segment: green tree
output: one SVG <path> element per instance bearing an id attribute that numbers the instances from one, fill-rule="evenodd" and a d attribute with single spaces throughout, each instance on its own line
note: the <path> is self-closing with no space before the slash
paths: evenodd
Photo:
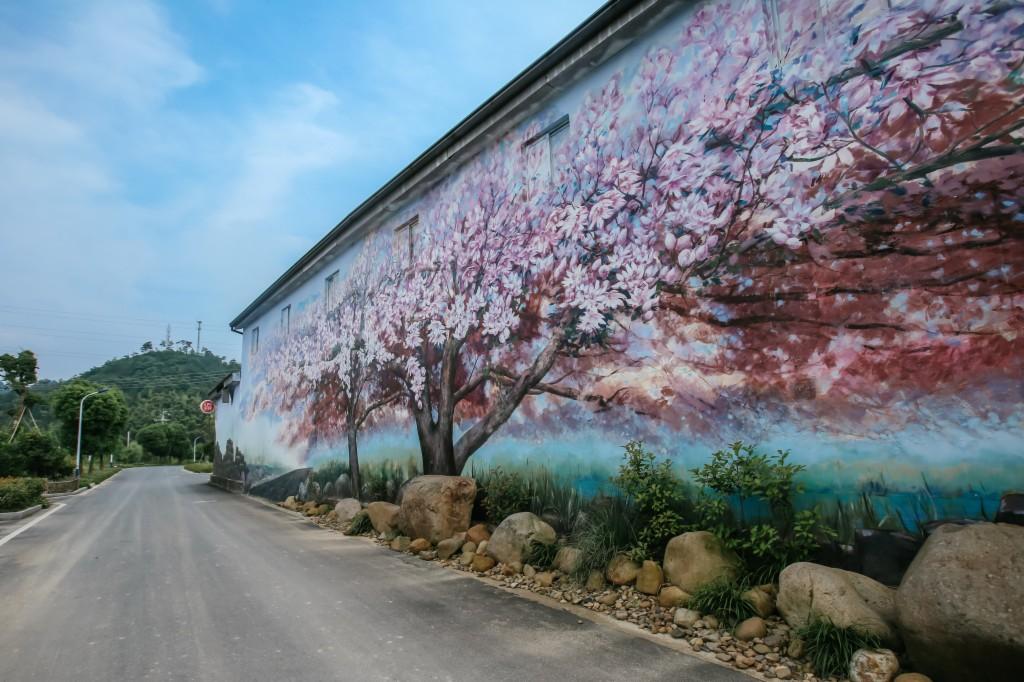
<path id="1" fill-rule="evenodd" d="M 137 441 L 150 456 L 163 460 L 174 458 L 181 462 L 190 447 L 190 440 L 184 427 L 180 424 L 172 422 L 148 424 L 137 433 Z"/>
<path id="2" fill-rule="evenodd" d="M 18 420 L 22 418 L 26 409 L 30 409 L 34 401 L 29 391 L 29 387 L 37 382 L 38 378 L 37 373 L 38 365 L 36 356 L 32 351 L 24 350 L 17 355 L 5 354 L 0 355 L 0 379 L 15 393 L 18 402 L 11 416 Z"/>
<path id="3" fill-rule="evenodd" d="M 72 468 L 67 464 L 66 452 L 52 434 L 38 430 L 26 430 L 20 431 L 11 445 L 11 450 L 20 461 L 26 474 L 34 477 L 53 478 L 69 474 Z"/>
<path id="4" fill-rule="evenodd" d="M 101 469 L 105 455 L 115 450 L 118 446 L 128 418 L 128 410 L 125 399 L 120 390 L 115 388 L 92 397 L 85 402 L 82 435 L 82 457 L 90 454 L 99 458 Z M 80 401 L 87 394 L 99 390 L 100 386 L 88 381 L 77 379 L 62 386 L 54 395 L 52 405 L 55 416 L 60 420 L 59 438 L 65 446 L 74 451 L 77 439 L 79 408 Z"/>

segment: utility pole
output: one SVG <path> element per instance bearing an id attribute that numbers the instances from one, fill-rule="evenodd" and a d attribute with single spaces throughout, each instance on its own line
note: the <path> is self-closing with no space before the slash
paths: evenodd
<path id="1" fill-rule="evenodd" d="M 201 330 L 202 320 L 197 321 L 197 339 L 196 343 L 195 352 L 201 352 L 201 346 L 200 342 L 201 338 Z"/>
<path id="2" fill-rule="evenodd" d="M 171 336 L 171 326 L 169 323 L 166 328 L 166 332 L 165 349 L 167 350 L 171 349 L 172 345 Z"/>

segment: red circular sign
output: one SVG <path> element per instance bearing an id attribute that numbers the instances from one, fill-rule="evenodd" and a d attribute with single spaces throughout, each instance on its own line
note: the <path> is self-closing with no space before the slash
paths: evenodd
<path id="1" fill-rule="evenodd" d="M 201 402 L 199 407 L 201 411 L 205 414 L 209 414 L 213 413 L 215 409 L 215 405 L 212 400 L 206 399 Z"/>

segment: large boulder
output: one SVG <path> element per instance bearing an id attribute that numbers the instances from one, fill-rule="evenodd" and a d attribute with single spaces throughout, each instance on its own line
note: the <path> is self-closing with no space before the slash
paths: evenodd
<path id="1" fill-rule="evenodd" d="M 1006 524 L 980 523 L 966 526 L 948 525 L 937 528 L 927 540 L 903 579 L 896 596 L 899 627 L 914 667 L 938 681 L 971 679 L 992 681 L 1020 679 L 1024 653 L 1024 575 L 1024 527 Z"/>
<path id="2" fill-rule="evenodd" d="M 612 558 L 607 567 L 605 575 L 609 582 L 614 585 L 627 585 L 633 583 L 636 579 L 640 571 L 640 566 L 624 554 L 618 554 Z"/>
<path id="3" fill-rule="evenodd" d="M 791 627 L 798 628 L 817 618 L 825 618 L 840 627 L 855 627 L 866 633 L 875 635 L 890 646 L 898 645 L 899 639 L 895 625 L 896 619 L 895 590 L 860 574 L 807 562 L 799 562 L 786 567 L 780 574 L 777 608 Z"/>
<path id="4" fill-rule="evenodd" d="M 351 498 L 347 498 L 339 501 L 335 504 L 334 510 L 337 519 L 341 524 L 348 523 L 362 508 L 361 504 L 358 499 Z"/>
<path id="5" fill-rule="evenodd" d="M 385 502 L 378 501 L 369 503 L 366 508 L 366 512 L 370 518 L 372 526 L 377 533 L 381 533 L 388 534 L 399 529 L 401 516 L 401 508 L 397 505 Z"/>
<path id="6" fill-rule="evenodd" d="M 741 561 L 736 554 L 724 546 L 718 537 L 708 531 L 697 531 L 682 534 L 671 539 L 666 547 L 663 565 L 666 580 L 691 594 L 704 585 L 720 579 L 733 579 L 737 576 Z"/>
<path id="7" fill-rule="evenodd" d="M 414 478 L 404 485 L 401 506 L 404 529 L 410 536 L 426 538 L 435 544 L 458 533 L 467 531 L 477 489 L 474 479 L 458 476 L 425 475 Z"/>
<path id="8" fill-rule="evenodd" d="M 558 539 L 553 528 L 531 512 L 519 512 L 511 515 L 503 520 L 486 543 L 485 553 L 500 562 L 508 564 L 517 562 L 524 563 L 524 558 L 531 542 L 550 545 Z"/>

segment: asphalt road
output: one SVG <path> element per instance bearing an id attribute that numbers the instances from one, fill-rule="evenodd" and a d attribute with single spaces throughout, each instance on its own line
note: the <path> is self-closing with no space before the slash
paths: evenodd
<path id="1" fill-rule="evenodd" d="M 329 680 L 615 680 L 740 681 L 750 677 L 672 650 L 609 624 L 597 623 L 514 595 L 448 569 L 312 526 L 309 522 L 207 486 L 205 477 L 174 467 L 128 469 L 87 494 L 62 499 L 64 506 L 0 546 L 0 680 L 7 682 L 186 680 L 244 681 Z M 0 528 L 0 544 L 4 535 L 36 517 Z"/>

